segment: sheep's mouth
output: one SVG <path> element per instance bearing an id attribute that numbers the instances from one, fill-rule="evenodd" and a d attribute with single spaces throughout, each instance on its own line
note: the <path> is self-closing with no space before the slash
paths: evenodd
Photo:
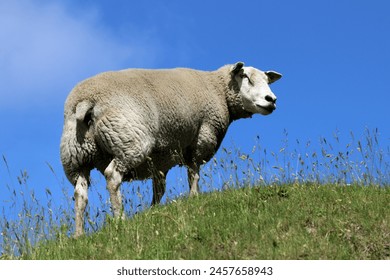
<path id="1" fill-rule="evenodd" d="M 269 113 L 272 113 L 276 108 L 277 107 L 273 104 L 267 106 L 263 106 L 256 104 L 256 105 L 258 108 L 263 110 Z"/>

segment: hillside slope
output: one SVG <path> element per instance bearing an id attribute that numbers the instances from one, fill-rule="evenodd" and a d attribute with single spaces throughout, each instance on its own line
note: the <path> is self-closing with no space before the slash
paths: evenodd
<path id="1" fill-rule="evenodd" d="M 252 187 L 203 194 L 194 198 L 181 198 L 166 205 L 155 207 L 124 221 L 115 220 L 108 218 L 105 226 L 97 233 L 76 240 L 60 234 L 57 239 L 36 247 L 32 254 L 22 257 L 28 259 L 390 259 L 390 188 L 323 185 L 296 185 L 290 186 Z"/>

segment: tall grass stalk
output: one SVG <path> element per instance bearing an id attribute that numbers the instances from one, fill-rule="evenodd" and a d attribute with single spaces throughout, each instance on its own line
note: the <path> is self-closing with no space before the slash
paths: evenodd
<path id="1" fill-rule="evenodd" d="M 383 147 L 379 141 L 380 134 L 377 129 L 372 130 L 366 129 L 362 139 L 356 140 L 351 131 L 349 141 L 343 146 L 340 140 L 340 133 L 336 131 L 331 139 L 321 137 L 316 144 L 309 140 L 305 142 L 296 139 L 292 145 L 286 130 L 280 148 L 276 151 L 269 151 L 261 145 L 259 135 L 253 148 L 249 151 L 242 151 L 238 146 L 233 149 L 222 148 L 221 153 L 206 166 L 204 179 L 206 178 L 204 185 L 210 185 L 215 187 L 214 180 L 218 178 L 218 182 L 232 186 L 253 185 L 288 184 L 294 183 L 299 184 L 305 183 L 351 185 L 349 184 L 384 186 L 389 185 L 390 179 L 390 148 L 387 142 Z"/>

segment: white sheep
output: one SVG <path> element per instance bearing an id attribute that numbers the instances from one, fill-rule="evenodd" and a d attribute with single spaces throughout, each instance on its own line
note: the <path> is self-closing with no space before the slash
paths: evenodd
<path id="1" fill-rule="evenodd" d="M 69 95 L 65 103 L 64 124 L 61 142 L 61 160 L 67 177 L 75 187 L 75 237 L 83 234 L 85 208 L 87 204 L 90 171 L 96 167 L 106 178 L 113 214 L 117 217 L 123 217 L 123 212 L 120 185 L 125 180 L 153 178 L 153 204 L 159 203 L 165 191 L 167 172 L 176 165 L 185 165 L 188 170 L 188 178 L 191 196 L 198 193 L 199 169 L 202 164 L 210 160 L 219 147 L 231 122 L 237 119 L 250 117 L 256 113 L 268 116 L 275 108 L 276 97 L 270 89 L 268 85 L 281 78 L 281 74 L 273 71 L 264 72 L 252 67 L 244 67 L 242 61 L 210 72 L 179 68 L 167 70 L 149 70 L 133 69 L 103 73 L 88 79 L 78 84 Z"/>

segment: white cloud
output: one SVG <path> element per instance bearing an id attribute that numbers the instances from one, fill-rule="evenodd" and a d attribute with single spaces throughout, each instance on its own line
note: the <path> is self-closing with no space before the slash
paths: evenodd
<path id="1" fill-rule="evenodd" d="M 152 51 L 141 38 L 131 38 L 129 34 L 125 40 L 116 38 L 104 25 L 99 22 L 99 14 L 97 10 L 88 10 L 77 13 L 78 17 L 70 15 L 69 10 L 64 5 L 57 2 L 44 4 L 33 0 L 20 0 L 16 1 L 0 1 L 0 109 L 16 105 L 24 107 L 32 103 L 42 103 L 59 98 L 63 100 L 72 86 L 81 79 L 101 71 L 139 65 L 144 60 L 145 64 L 150 65 L 153 58 Z"/>

